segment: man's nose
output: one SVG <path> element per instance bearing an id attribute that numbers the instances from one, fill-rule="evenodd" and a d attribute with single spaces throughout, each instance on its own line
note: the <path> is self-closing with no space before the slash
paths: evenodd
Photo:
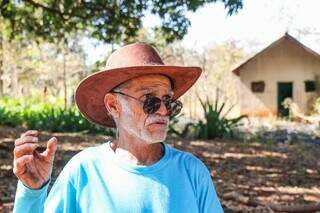
<path id="1" fill-rule="evenodd" d="M 168 112 L 168 111 L 164 103 L 163 102 L 162 100 L 160 106 L 160 107 L 156 112 L 156 114 L 163 116 L 167 116 Z"/>

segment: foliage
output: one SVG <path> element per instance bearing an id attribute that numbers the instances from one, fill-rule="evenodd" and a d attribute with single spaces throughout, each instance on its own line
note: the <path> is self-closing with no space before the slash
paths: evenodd
<path id="1" fill-rule="evenodd" d="M 198 138 L 203 139 L 213 139 L 218 138 L 233 137 L 233 128 L 235 128 L 243 118 L 248 117 L 243 115 L 230 119 L 226 117 L 230 112 L 234 106 L 234 105 L 226 109 L 226 102 L 220 104 L 217 96 L 214 103 L 211 103 L 208 98 L 204 101 L 198 96 L 200 102 L 204 112 L 204 116 L 205 120 L 204 121 L 200 120 L 196 126 L 197 131 L 198 135 Z"/>
<path id="2" fill-rule="evenodd" d="M 203 71 L 196 84 L 183 96 L 181 98 L 185 106 L 184 111 L 189 117 L 196 120 L 202 117 L 202 107 L 199 101 L 195 101 L 197 98 L 197 93 L 204 95 L 214 96 L 218 88 L 230 102 L 237 102 L 239 97 L 237 87 L 238 80 L 231 71 L 236 65 L 246 58 L 245 50 L 238 46 L 236 41 L 229 41 L 221 44 L 210 45 L 205 48 L 203 54 L 199 54 L 195 49 L 189 49 L 182 46 L 180 42 L 177 42 L 164 48 L 161 55 L 164 57 L 165 63 L 185 66 L 192 66 L 196 65 L 201 67 Z"/>
<path id="3" fill-rule="evenodd" d="M 235 106 L 233 105 L 228 108 L 225 101 L 221 105 L 219 102 L 218 94 L 214 103 L 210 102 L 208 96 L 204 102 L 198 95 L 198 100 L 200 101 L 204 114 L 204 120 L 205 121 L 201 120 L 197 123 L 189 122 L 179 128 L 178 124 L 181 117 L 182 116 L 170 118 L 168 134 L 174 137 L 181 138 L 185 138 L 190 137 L 200 139 L 230 138 L 234 137 L 233 130 L 239 125 L 241 120 L 248 117 L 244 115 L 233 118 L 229 118 L 227 117 L 233 108 Z"/>
<path id="4" fill-rule="evenodd" d="M 40 102 L 35 99 L 31 99 L 26 101 L 17 99 L 13 99 L 6 97 L 0 100 L 0 125 L 6 125 L 14 127 L 17 126 L 23 126 L 29 129 L 33 129 L 46 130 L 54 132 L 81 132 L 79 131 L 94 133 L 102 133 L 106 134 L 111 135 L 113 134 L 112 130 L 100 127 L 93 124 L 86 120 L 79 112 L 76 107 L 70 107 L 65 110 L 61 104 L 54 105 L 54 104 Z"/>
<path id="5" fill-rule="evenodd" d="M 171 136 L 175 138 L 187 138 L 188 136 L 189 135 L 193 133 L 194 127 L 195 125 L 193 124 L 195 123 L 189 122 L 181 128 L 179 130 L 178 125 L 179 121 L 182 115 L 181 115 L 177 117 L 170 117 L 169 127 L 168 130 L 168 134 Z"/>
<path id="6" fill-rule="evenodd" d="M 71 1 L 69 0 L 21 0 L 17 1 L 9 0 L 2 0 L 0 3 L 0 96 L 4 94 L 3 87 L 3 78 L 4 70 L 3 65 L 4 57 L 2 44 L 4 40 L 31 41 L 41 42 L 46 41 L 60 45 L 63 52 L 67 49 L 71 38 L 77 35 L 94 38 L 109 44 L 122 44 L 130 43 L 137 40 L 139 35 L 139 31 L 142 27 L 142 19 L 147 14 L 151 14 L 160 17 L 162 23 L 154 28 L 154 33 L 160 36 L 167 42 L 182 39 L 191 23 L 186 16 L 186 11 L 195 11 L 200 7 L 207 3 L 221 1 L 227 10 L 229 15 L 236 13 L 242 6 L 242 0 L 234 0 L 178 1 L 172 0 L 166 1 L 162 0 L 146 1 L 90 0 Z M 64 95 L 67 97 L 66 77 L 64 73 L 63 80 Z M 63 69 L 65 74 L 66 69 Z"/>
<path id="7" fill-rule="evenodd" d="M 2 106 L 0 106 L 0 124 L 3 125 L 12 126 L 10 127 L 18 126 L 22 124 L 22 120 L 19 111 L 15 111 L 13 110 L 11 111 L 6 108 L 5 108 Z"/>
<path id="8" fill-rule="evenodd" d="M 200 84 L 198 90 L 201 94 L 212 95 L 219 88 L 228 99 L 234 102 L 238 94 L 236 84 L 237 80 L 232 72 L 235 66 L 246 58 L 246 54 L 243 49 L 239 47 L 236 41 L 231 41 L 217 45 L 214 45 L 207 48 L 203 55 L 199 60 L 202 64 L 203 72 L 202 78 L 203 84 Z"/>
<path id="9" fill-rule="evenodd" d="M 64 86 L 66 86 L 68 90 L 68 97 L 71 97 L 76 86 L 86 73 L 85 55 L 76 37 L 69 41 L 68 50 L 63 57 L 61 53 L 59 53 L 60 49 L 58 45 L 52 44 L 45 42 L 35 42 L 27 40 L 20 42 L 16 41 L 6 42 L 8 41 L 2 42 L 3 46 L 3 54 L 5 55 L 5 59 L 3 62 L 3 70 L 2 79 L 5 79 L 3 87 L 4 91 L 4 94 L 14 97 L 25 97 L 32 96 L 35 92 L 39 95 L 45 98 L 45 96 L 60 96 L 64 95 Z M 64 80 L 66 80 L 66 85 L 64 85 Z M 64 67 L 66 71 L 64 76 Z M 64 65 L 64 58 L 66 62 Z"/>
<path id="10" fill-rule="evenodd" d="M 168 42 L 182 38 L 186 33 L 190 23 L 186 16 L 186 11 L 195 11 L 200 7 L 207 3 L 214 2 L 223 2 L 229 16 L 235 13 L 242 7 L 242 0 L 233 0 L 179 1 L 172 0 L 166 1 L 162 0 L 148 1 L 111 1 L 95 0 L 83 1 L 55 0 L 42 0 L 38 1 L 32 0 L 24 0 L 18 1 L 4 0 L 0 5 L 1 18 L 4 24 L 4 34 L 8 37 L 16 37 L 27 33 L 33 37 L 38 36 L 52 41 L 56 38 L 62 37 L 66 33 L 70 33 L 80 31 L 86 31 L 90 36 L 109 43 L 120 43 L 136 36 L 138 31 L 142 25 L 142 19 L 147 12 L 159 16 L 162 20 L 161 25 L 155 28 L 156 32 L 160 31 Z"/>

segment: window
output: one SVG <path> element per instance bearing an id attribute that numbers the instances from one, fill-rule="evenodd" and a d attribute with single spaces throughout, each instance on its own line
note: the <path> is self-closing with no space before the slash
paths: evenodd
<path id="1" fill-rule="evenodd" d="M 308 92 L 314 92 L 316 89 L 316 85 L 315 81 L 310 80 L 306 80 L 308 81 L 305 81 L 305 91 Z"/>
<path id="2" fill-rule="evenodd" d="M 251 84 L 251 88 L 252 92 L 259 93 L 263 93 L 265 88 L 265 84 L 264 81 L 259 81 L 255 82 L 252 82 Z"/>

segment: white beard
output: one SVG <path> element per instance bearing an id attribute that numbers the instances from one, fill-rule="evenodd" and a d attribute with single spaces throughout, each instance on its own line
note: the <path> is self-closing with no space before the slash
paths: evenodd
<path id="1" fill-rule="evenodd" d="M 146 130 L 141 132 L 137 132 L 137 130 L 136 125 L 132 122 L 131 122 L 121 126 L 125 127 L 126 131 L 138 138 L 139 138 L 146 143 L 150 145 L 151 144 L 162 142 L 166 139 L 167 135 L 167 130 L 168 126 L 167 124 L 166 132 L 164 134 L 158 135 L 153 135 L 148 133 L 150 132 Z M 122 105 L 121 103 L 122 109 L 122 111 L 124 115 L 131 115 L 133 114 L 132 110 L 129 105 L 128 101 L 122 98 L 121 99 Z M 167 117 L 161 117 L 157 115 L 152 115 L 152 117 L 149 117 L 147 121 L 146 125 L 151 123 L 157 120 L 163 120 L 167 122 L 168 125 L 169 122 L 169 118 Z M 142 127 L 145 128 L 147 127 Z"/>

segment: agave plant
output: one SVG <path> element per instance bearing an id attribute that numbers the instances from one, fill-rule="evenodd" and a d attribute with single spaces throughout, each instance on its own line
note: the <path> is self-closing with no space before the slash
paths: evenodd
<path id="1" fill-rule="evenodd" d="M 209 100 L 208 95 L 205 101 L 201 99 L 199 95 L 197 97 L 200 102 L 204 112 L 204 121 L 200 120 L 196 126 L 196 130 L 198 138 L 203 139 L 213 139 L 218 138 L 233 137 L 233 129 L 239 124 L 241 120 L 248 116 L 243 115 L 233 118 L 227 118 L 228 115 L 234 107 L 236 105 L 233 105 L 227 108 L 226 101 L 222 103 L 219 103 L 219 92 L 218 92 L 215 100 L 212 104 Z"/>
<path id="2" fill-rule="evenodd" d="M 180 130 L 177 128 L 179 120 L 179 118 L 183 116 L 183 114 L 182 114 L 177 117 L 170 117 L 169 127 L 168 130 L 168 134 L 172 136 L 174 138 L 186 138 L 190 133 L 191 131 L 192 133 L 195 127 L 195 124 L 190 122 L 189 122 L 183 126 Z"/>

